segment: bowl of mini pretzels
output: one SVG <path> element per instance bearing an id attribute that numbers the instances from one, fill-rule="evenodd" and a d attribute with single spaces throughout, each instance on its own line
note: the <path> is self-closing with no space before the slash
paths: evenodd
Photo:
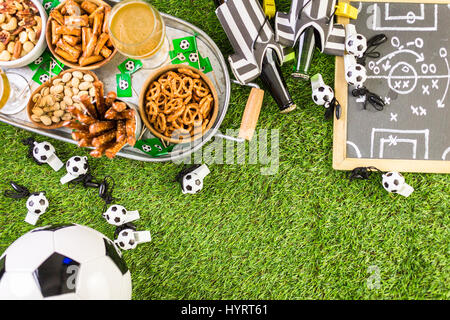
<path id="1" fill-rule="evenodd" d="M 184 65 L 170 65 L 161 68 L 154 72 L 146 81 L 142 89 L 139 100 L 139 109 L 143 122 L 153 135 L 168 142 L 177 144 L 192 142 L 204 136 L 212 127 L 217 117 L 219 109 L 219 100 L 217 92 L 211 80 L 203 73 L 197 69 Z"/>

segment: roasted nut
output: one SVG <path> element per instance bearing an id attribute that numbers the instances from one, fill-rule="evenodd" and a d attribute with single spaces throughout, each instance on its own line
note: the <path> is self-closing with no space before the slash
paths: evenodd
<path id="1" fill-rule="evenodd" d="M 43 115 L 44 111 L 40 108 L 38 107 L 36 107 L 32 109 L 32 113 L 38 116 L 39 116 Z"/>
<path id="2" fill-rule="evenodd" d="M 32 120 L 36 122 L 41 122 L 40 118 L 41 117 L 35 114 L 32 114 L 31 117 Z"/>
<path id="3" fill-rule="evenodd" d="M 54 116 L 61 118 L 65 113 L 63 110 L 58 110 L 54 112 Z"/>
<path id="4" fill-rule="evenodd" d="M 19 40 L 23 45 L 28 39 L 28 35 L 26 31 L 23 31 L 19 33 Z"/>
<path id="5" fill-rule="evenodd" d="M 11 58 L 11 54 L 6 50 L 5 50 L 0 53 L 0 61 L 9 61 Z"/>
<path id="6" fill-rule="evenodd" d="M 27 53 L 31 51 L 36 46 L 30 41 L 26 41 L 23 45 L 23 50 Z"/>
<path id="7" fill-rule="evenodd" d="M 73 79 L 72 77 L 71 83 L 74 88 L 78 88 L 78 87 L 80 83 L 80 78 L 76 77 L 75 76 L 75 71 L 73 74 Z"/>
<path id="8" fill-rule="evenodd" d="M 94 79 L 90 74 L 86 74 L 83 76 L 83 80 L 89 82 L 93 82 L 94 80 Z"/>
<path id="9" fill-rule="evenodd" d="M 36 32 L 32 30 L 30 30 L 27 32 L 27 36 L 30 41 L 35 42 L 36 42 L 37 38 L 36 40 Z"/>
<path id="10" fill-rule="evenodd" d="M 66 83 L 69 82 L 72 78 L 72 73 L 68 72 L 70 73 L 65 73 L 62 77 L 62 81 Z"/>
<path id="11" fill-rule="evenodd" d="M 80 79 L 80 80 L 83 79 L 83 73 L 79 71 L 75 71 L 72 73 L 73 77 Z"/>
<path id="12" fill-rule="evenodd" d="M 12 17 L 7 23 L 3 23 L 1 26 L 2 29 L 8 31 L 13 31 L 17 28 L 18 24 L 17 18 L 16 17 Z"/>
<path id="13" fill-rule="evenodd" d="M 48 126 L 50 126 L 52 123 L 52 121 L 50 117 L 45 115 L 44 115 L 40 117 L 41 122 L 45 125 Z"/>
<path id="14" fill-rule="evenodd" d="M 11 54 L 15 53 L 14 52 L 15 43 L 16 42 L 12 41 L 8 43 L 7 47 L 7 51 Z"/>
<path id="15" fill-rule="evenodd" d="M 80 84 L 78 88 L 83 91 L 85 91 L 92 87 L 92 82 L 84 82 L 80 83 Z"/>

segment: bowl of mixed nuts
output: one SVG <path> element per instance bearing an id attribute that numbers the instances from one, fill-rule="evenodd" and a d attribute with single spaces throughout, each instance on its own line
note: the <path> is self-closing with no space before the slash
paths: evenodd
<path id="1" fill-rule="evenodd" d="M 3 0 L 0 4 L 0 67 L 9 68 L 18 68 L 28 65 L 41 56 L 46 47 L 45 32 L 47 17 L 45 10 L 39 0 Z"/>
<path id="2" fill-rule="evenodd" d="M 38 127 L 44 129 L 56 129 L 62 127 L 64 121 L 73 120 L 73 115 L 68 111 L 68 107 L 73 106 L 80 110 L 85 109 L 80 99 L 82 96 L 87 95 L 93 100 L 95 99 L 95 93 L 94 82 L 98 81 L 98 77 L 91 71 L 83 70 L 69 69 L 52 78 L 43 84 L 34 91 L 27 106 L 27 111 L 29 119 Z"/>

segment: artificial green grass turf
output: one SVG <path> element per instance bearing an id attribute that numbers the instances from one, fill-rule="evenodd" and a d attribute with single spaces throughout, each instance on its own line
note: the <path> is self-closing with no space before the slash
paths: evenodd
<path id="1" fill-rule="evenodd" d="M 204 191 L 197 195 L 181 195 L 179 184 L 172 182 L 182 166 L 171 163 L 157 164 L 140 162 L 119 158 L 112 161 L 91 159 L 96 177 L 110 175 L 116 179 L 115 195 L 119 203 L 131 210 L 139 210 L 142 218 L 137 223 L 140 230 L 151 229 L 153 241 L 123 254 L 133 275 L 133 299 L 450 299 L 449 240 L 449 175 L 406 174 L 406 181 L 417 189 L 409 199 L 385 193 L 375 173 L 369 181 L 347 182 L 346 173 L 332 170 L 332 123 L 323 121 L 323 109 L 312 104 L 309 83 L 289 79 L 292 63 L 282 68 L 298 109 L 287 115 L 280 115 L 277 106 L 267 93 L 258 128 L 280 129 L 280 165 L 278 175 L 262 176 L 260 172 L 262 165 L 210 165 L 211 173 L 206 179 Z M 49 211 L 41 217 L 38 225 L 72 222 L 90 226 L 112 238 L 114 230 L 101 216 L 103 206 L 93 190 L 87 191 L 78 186 L 72 189 L 59 184 L 63 172 L 55 173 L 47 166 L 38 166 L 26 157 L 26 149 L 19 141 L 31 134 L 0 123 L 1 190 L 8 188 L 7 181 L 13 179 L 35 191 L 46 190 L 50 203 Z M 210 35 L 227 56 L 232 50 L 214 14 L 212 0 L 159 0 L 153 2 L 160 10 L 184 19 L 200 27 Z M 0 253 L 12 242 L 33 227 L 23 222 L 26 213 L 25 200 L 13 200 L 0 196 Z M 231 104 L 221 129 L 238 128 L 249 90 L 233 85 Z M 311 73 L 319 72 L 323 74 L 325 82 L 331 84 L 334 77 L 334 58 L 316 52 Z M 86 151 L 58 141 L 50 140 L 63 160 L 75 155 L 88 155 Z M 380 288 L 370 290 L 367 285 L 369 266 L 378 266 L 381 278 Z M 290 0 L 277 1 L 278 10 L 288 11 Z M 43 137 L 33 136 L 42 142 Z"/>

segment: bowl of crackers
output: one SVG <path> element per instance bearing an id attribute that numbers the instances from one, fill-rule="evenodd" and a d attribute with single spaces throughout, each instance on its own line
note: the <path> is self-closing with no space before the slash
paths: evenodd
<path id="1" fill-rule="evenodd" d="M 102 82 L 95 82 L 96 97 L 94 102 L 87 95 L 81 96 L 82 109 L 72 106 L 67 109 L 72 115 L 74 119 L 63 122 L 63 126 L 72 130 L 72 137 L 77 143 L 79 147 L 94 148 L 90 153 L 91 157 L 99 158 L 104 155 L 110 159 L 114 158 L 119 151 L 127 145 L 134 146 L 141 132 L 142 124 L 137 109 L 135 105 L 118 100 L 116 92 L 109 92 L 105 97 L 103 94 L 104 90 Z"/>
<path id="2" fill-rule="evenodd" d="M 38 127 L 44 129 L 56 129 L 62 127 L 64 121 L 72 120 L 73 116 L 68 110 L 68 107 L 74 106 L 82 110 L 81 96 L 88 95 L 91 99 L 95 99 L 96 94 L 94 84 L 100 81 L 93 72 L 85 70 L 69 69 L 50 79 L 37 88 L 32 94 L 27 106 L 27 111 L 29 119 Z"/>
<path id="3" fill-rule="evenodd" d="M 46 27 L 47 17 L 46 13 L 40 1 L 36 0 L 3 0 L 0 4 L 0 67 L 9 68 L 17 68 L 25 66 L 31 63 L 39 57 L 44 51 L 46 47 L 45 35 L 42 29 Z"/>
<path id="4" fill-rule="evenodd" d="M 53 55 L 65 65 L 83 70 L 91 70 L 99 68 L 109 62 L 117 52 L 109 38 L 108 27 L 108 17 L 112 8 L 106 3 L 99 0 L 67 0 L 59 5 L 51 11 L 46 29 L 46 38 L 48 46 Z"/>
<path id="5" fill-rule="evenodd" d="M 142 89 L 139 100 L 139 109 L 143 122 L 153 135 L 170 143 L 186 143 L 194 141 L 202 137 L 211 129 L 215 122 L 219 111 L 219 100 L 217 92 L 211 80 L 202 72 L 192 67 L 183 65 L 170 65 L 161 68 L 154 72 L 146 81 Z"/>

